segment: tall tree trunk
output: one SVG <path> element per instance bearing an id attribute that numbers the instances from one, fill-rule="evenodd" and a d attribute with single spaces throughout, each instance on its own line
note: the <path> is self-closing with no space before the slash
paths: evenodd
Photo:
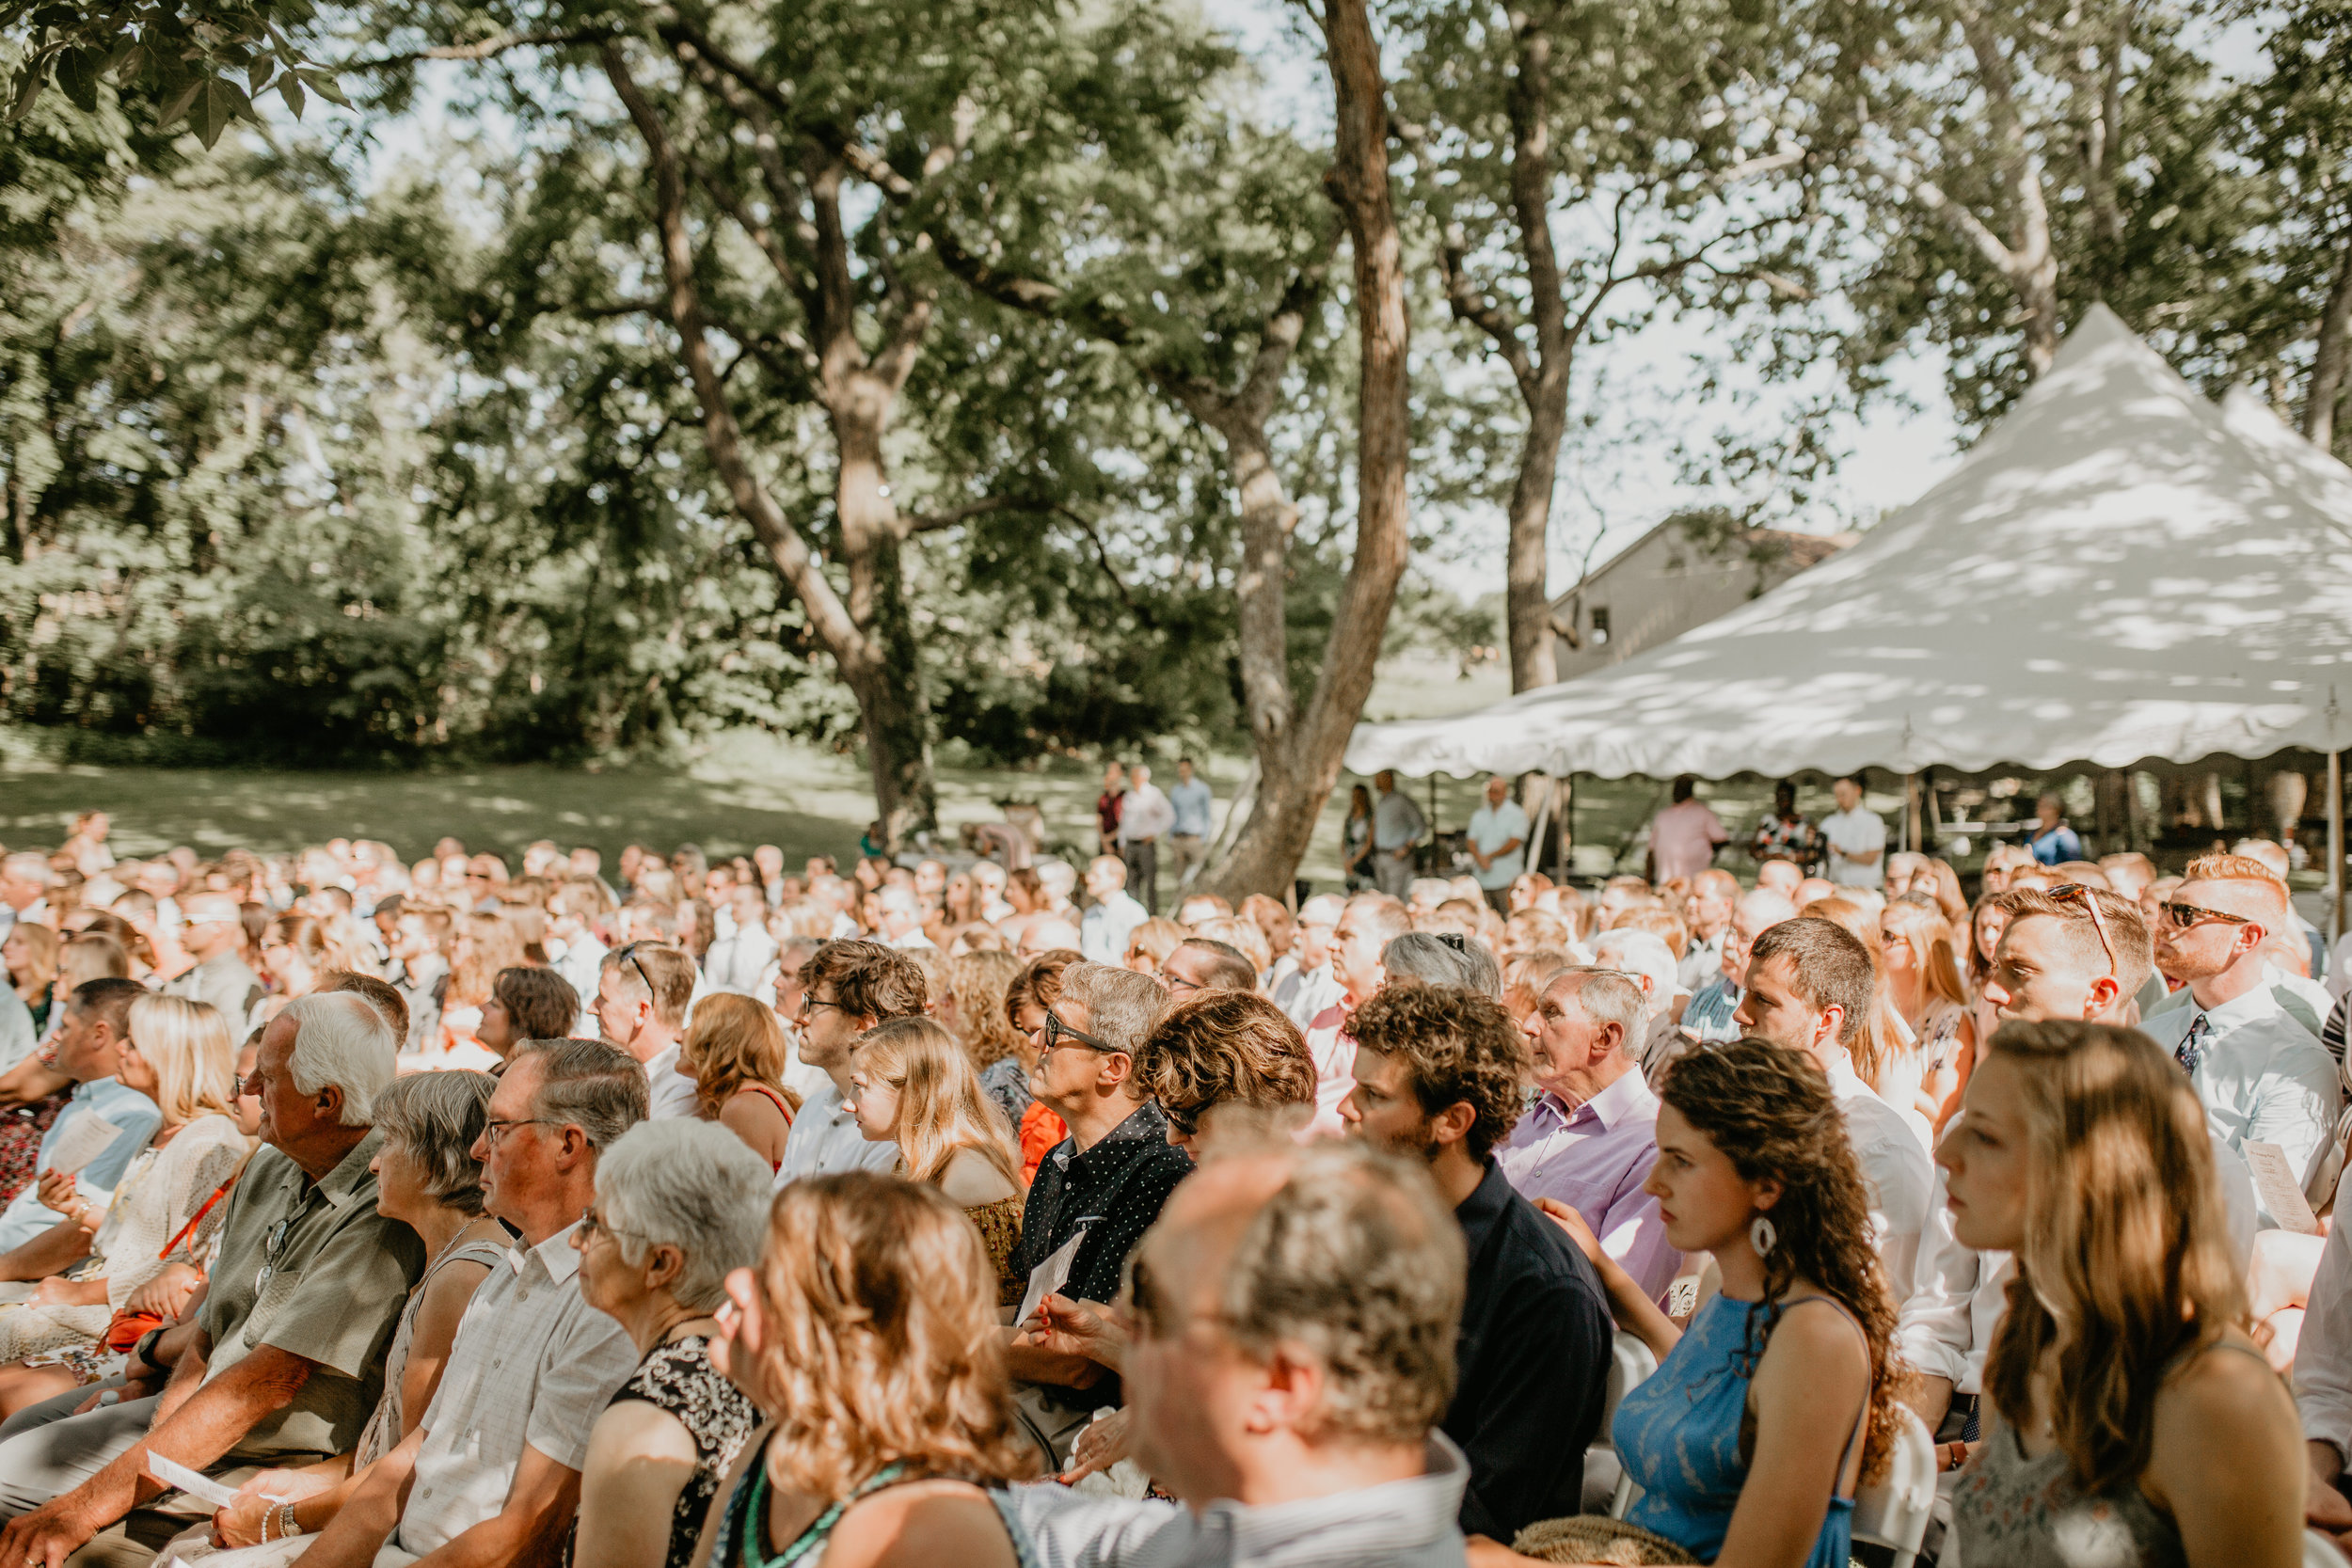
<path id="1" fill-rule="evenodd" d="M 2347 235 L 2344 254 L 2322 317 L 2303 421 L 2303 432 L 2323 451 L 2331 451 L 2337 406 L 2343 396 L 2347 371 L 2352 368 L 2352 235 Z"/>
<path id="2" fill-rule="evenodd" d="M 856 338 L 835 180 L 820 170 L 814 181 L 819 264 L 815 291 L 819 383 L 837 452 L 836 502 L 850 595 L 845 603 L 805 539 L 775 502 L 750 459 L 711 350 L 686 211 L 685 170 L 665 124 L 628 71 L 620 43 L 602 44 L 601 61 L 645 144 L 652 175 L 667 309 L 702 416 L 704 446 L 736 509 L 750 525 L 859 705 L 879 813 L 892 835 L 936 820 L 928 726 L 901 572 L 902 523 L 887 496 L 882 436 L 930 313 L 928 300 L 914 300 L 870 363 Z"/>
<path id="3" fill-rule="evenodd" d="M 1530 418 L 1509 508 L 1506 573 L 1506 624 L 1514 693 L 1550 684 L 1557 679 L 1556 645 L 1548 594 L 1549 530 L 1560 448 L 1565 436 L 1572 353 L 1557 256 L 1549 225 L 1553 169 L 1549 151 L 1552 40 L 1537 18 L 1516 16 L 1517 62 L 1508 103 L 1513 134 L 1512 200 L 1527 272 L 1537 360 L 1518 380 Z"/>
<path id="4" fill-rule="evenodd" d="M 1334 160 L 1325 181 L 1349 229 L 1360 351 L 1357 534 L 1355 551 L 1314 691 L 1289 747 L 1261 750 L 1261 792 L 1231 854 L 1208 880 L 1222 894 L 1283 891 L 1309 847 L 1317 818 L 1338 776 L 1344 747 L 1373 683 L 1375 663 L 1408 552 L 1406 477 L 1409 458 L 1408 344 L 1402 249 L 1390 185 L 1387 96 L 1366 0 L 1327 0 L 1321 14 L 1337 107 Z"/>

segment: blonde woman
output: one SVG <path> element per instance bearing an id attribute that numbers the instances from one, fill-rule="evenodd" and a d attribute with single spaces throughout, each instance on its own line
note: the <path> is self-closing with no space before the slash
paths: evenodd
<path id="1" fill-rule="evenodd" d="M 0 962 L 5 964 L 10 988 L 24 1005 L 31 1017 L 33 1040 L 44 1035 L 54 1003 L 52 989 L 58 972 L 60 941 L 55 929 L 35 922 L 14 923 L 4 942 L 0 942 Z"/>
<path id="2" fill-rule="evenodd" d="M 1006 996 L 1024 968 L 1020 959 L 1007 951 L 976 951 L 950 958 L 947 970 L 948 993 L 933 1016 L 958 1037 L 980 1079 L 983 1091 L 1006 1114 L 1008 1127 L 1017 1128 L 1031 1101 L 1022 1049 L 1026 1042 L 1007 1018 Z"/>
<path id="3" fill-rule="evenodd" d="M 1850 1045 L 1856 1071 L 1879 1095 L 1905 1115 L 1925 1143 L 1931 1144 L 1932 1131 L 1924 1092 L 1925 1061 L 1912 1026 L 1892 1001 L 1881 935 L 1881 914 L 1844 895 L 1817 900 L 1804 909 L 1804 914 L 1830 920 L 1855 937 L 1869 953 L 1878 980 L 1865 1024 Z"/>
<path id="4" fill-rule="evenodd" d="M 795 1561 L 831 1568 L 1013 1568 L 1022 1560 L 990 1492 L 1033 1473 L 1034 1454 L 1013 1415 L 989 1257 L 952 1200 L 932 1188 L 892 1176 L 856 1171 L 799 1180 L 774 1198 L 761 1263 L 730 1275 L 713 1361 L 767 1415 L 771 1426 L 730 1472 L 696 1558 L 718 1568 Z"/>
<path id="5" fill-rule="evenodd" d="M 1921 1071 L 1920 1108 L 1939 1132 L 1957 1106 L 1975 1056 L 1975 1022 L 1954 949 L 1953 930 L 1939 911 L 1907 895 L 1889 904 L 1880 916 L 1881 972 L 1885 997 L 1913 1033 Z"/>
<path id="6" fill-rule="evenodd" d="M 1965 1561 L 2027 1568 L 2075 1568 L 2082 1563 L 2179 1563 L 2190 1568 L 2294 1568 L 2303 1558 L 2304 1448 L 2294 1401 L 2245 1331 L 2246 1297 L 2216 1180 L 2206 1116 L 2190 1083 L 2163 1049 L 2137 1031 L 2072 1022 L 2006 1024 L 1994 1034 L 1965 1091 L 1965 1116 L 1939 1150 L 1960 1243 L 2013 1257 L 2007 1308 L 1983 1366 L 1984 1435 L 1953 1491 L 1954 1533 Z"/>
<path id="7" fill-rule="evenodd" d="M 46 1172 L 39 1186 L 40 1202 L 94 1233 L 87 1260 L 67 1275 L 0 1288 L 16 1304 L 0 1310 L 0 1367 L 20 1374 L 24 1359 L 40 1353 L 94 1351 L 119 1312 L 138 1313 L 162 1321 L 175 1316 L 203 1277 L 200 1265 L 226 1216 L 225 1196 L 252 1148 L 235 1118 L 235 1048 L 223 1015 L 210 1004 L 150 994 L 130 1003 L 127 1037 L 117 1049 L 117 1083 L 155 1101 L 163 1120 L 148 1148 L 132 1162 L 112 1196 L 82 1190 L 75 1177 Z M 0 1380 L 0 1404 L 24 1392 L 22 1375 Z"/>
<path id="8" fill-rule="evenodd" d="M 1025 1197 L 1017 1147 L 985 1093 L 961 1046 L 934 1019 L 916 1017 L 889 1021 L 860 1037 L 854 1048 L 851 1109 L 863 1136 L 869 1142 L 895 1142 L 900 1150 L 899 1172 L 919 1182 L 937 1188 L 965 1211 L 980 1232 L 998 1275 L 1002 1307 L 1019 1305 L 1026 1280 L 1009 1273 L 1008 1262 L 1019 1243 Z"/>
<path id="9" fill-rule="evenodd" d="M 472 912 L 457 919 L 451 954 L 451 973 L 442 1010 L 439 1047 L 445 1058 L 435 1067 L 461 1067 L 485 1070 L 499 1060 L 498 1054 L 480 1043 L 477 1035 L 484 1007 L 492 995 L 497 976 L 503 969 L 525 966 L 526 959 L 520 936 L 507 920 L 496 913 Z"/>
<path id="10" fill-rule="evenodd" d="M 702 1119 L 719 1121 L 770 1164 L 771 1171 L 778 1168 L 800 1098 L 783 1080 L 791 1059 L 791 1042 L 772 1010 L 749 996 L 715 991 L 694 1006 L 677 1061 L 677 1071 L 696 1083 L 696 1101 Z"/>

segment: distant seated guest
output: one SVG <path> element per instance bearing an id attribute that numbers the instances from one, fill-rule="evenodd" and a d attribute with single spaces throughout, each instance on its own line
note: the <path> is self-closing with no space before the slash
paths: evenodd
<path id="1" fill-rule="evenodd" d="M 698 1118 L 721 1123 L 768 1163 L 771 1173 L 779 1167 L 800 1100 L 784 1082 L 792 1047 L 781 1022 L 767 1006 L 748 996 L 720 991 L 705 998 L 694 1009 L 677 1058 L 677 1072 L 693 1084 Z"/>
<path id="2" fill-rule="evenodd" d="M 1942 1147 L 1960 1242 L 2014 1257 L 2008 1308 L 1985 1363 L 1986 1432 L 1953 1492 L 1953 1535 L 1965 1561 L 2038 1565 L 2082 1561 L 2094 1542 L 2100 1561 L 2223 1563 L 2291 1568 L 2303 1561 L 2296 1405 L 2243 1329 L 2247 1305 L 2214 1176 L 2202 1106 L 2165 1053 L 2138 1032 L 2083 1022 L 2004 1025 L 1965 1087 L 1960 1131 Z M 2352 1514 L 2338 1497 L 2335 1521 Z"/>
<path id="3" fill-rule="evenodd" d="M 647 1079 L 654 1119 L 694 1119 L 697 1116 L 694 1085 L 676 1070 L 697 974 L 695 960 L 683 949 L 659 942 L 638 941 L 612 949 L 601 958 L 597 992 L 592 1003 L 602 1036 L 640 1063 Z"/>
<path id="4" fill-rule="evenodd" d="M 192 1320 L 135 1345 L 119 1402 L 73 1414 L 90 1396 L 79 1387 L 20 1412 L 0 1429 L 0 1510 L 14 1519 L 0 1535 L 10 1560 L 58 1560 L 97 1539 L 85 1562 L 141 1562 L 191 1517 L 140 1505 L 151 1451 L 198 1469 L 252 1465 L 299 1465 L 350 1450 L 377 1402 L 385 1348 L 408 1291 L 426 1261 L 413 1230 L 378 1213 L 373 1163 L 384 1139 L 372 1130 L 374 1100 L 394 1078 L 395 1036 L 382 1015 L 359 997 L 336 992 L 296 999 L 266 1026 L 250 1085 L 261 1099 L 262 1149 L 236 1183 L 203 1302 Z"/>
<path id="5" fill-rule="evenodd" d="M 1639 986 L 1613 971 L 1570 968 L 1550 978 L 1525 1026 L 1538 1097 L 1497 1151 L 1497 1163 L 1515 1189 L 1527 1199 L 1549 1198 L 1576 1210 L 1598 1238 L 1602 1248 L 1654 1299 L 1666 1290 L 1680 1264 L 1680 1253 L 1667 1241 L 1658 1201 L 1645 1187 L 1657 1158 L 1656 1129 L 1660 1104 L 1629 1052 L 1644 1017 Z"/>
<path id="6" fill-rule="evenodd" d="M 983 1085 L 999 1105 L 1009 1109 L 1015 1102 L 1007 1084 L 1012 1067 L 1018 1065 L 1020 1111 L 1015 1120 L 1022 1158 L 1022 1180 L 1032 1183 L 1042 1159 L 1070 1134 L 1059 1115 L 1035 1096 L 1030 1082 L 1040 1063 L 1041 1033 L 1047 1010 L 1059 996 L 1062 976 L 1070 965 L 1080 960 L 1074 950 L 1061 949 L 1030 958 L 1008 986 L 1003 1008 L 1009 1024 L 1021 1037 L 1016 1057 L 993 1065 L 982 1074 Z"/>
<path id="7" fill-rule="evenodd" d="M 1301 1128 L 1313 1111 L 1316 1073 L 1302 1035 L 1279 1006 L 1258 993 L 1232 990 L 1212 990 L 1180 998 L 1161 1018 L 1143 1043 L 1135 1072 L 1167 1119 L 1168 1142 L 1191 1153 L 1205 1122 L 1221 1107 L 1248 1106 Z"/>
<path id="8" fill-rule="evenodd" d="M 1020 1304 L 1027 1275 L 1011 1270 L 1010 1259 L 1020 1242 L 1025 1188 L 1018 1176 L 1018 1151 L 1008 1128 L 995 1116 L 961 1047 L 941 1024 L 926 1017 L 886 1022 L 860 1038 L 854 1049 L 851 1108 L 865 1137 L 895 1146 L 898 1152 L 898 1174 L 938 1188 L 961 1208 L 981 1234 L 1000 1278 L 1000 1305 L 1009 1308 Z"/>
<path id="9" fill-rule="evenodd" d="M 38 1169 L 54 1171 L 58 1148 L 110 1125 L 119 1130 L 79 1171 L 77 1180 L 86 1200 L 94 1197 L 102 1206 L 162 1123 L 162 1112 L 154 1101 L 119 1081 L 121 1054 L 128 1043 L 130 1008 L 148 990 L 132 980 L 111 977 L 82 982 L 68 997 L 62 1022 L 53 1047 L 58 1069 L 79 1085 L 40 1142 Z M 84 1257 L 98 1215 L 87 1229 L 42 1201 L 38 1184 L 22 1189 L 0 1214 L 0 1278 L 38 1279 L 58 1272 Z"/>
<path id="10" fill-rule="evenodd" d="M 635 1060 L 610 1043 L 569 1039 L 531 1044 L 514 1058 L 488 1104 L 483 1180 L 485 1209 L 517 1232 L 518 1242 L 473 1295 L 430 1408 L 412 1433 L 361 1474 L 354 1492 L 302 1560 L 313 1568 L 366 1568 L 389 1545 L 400 1563 L 447 1549 L 449 1562 L 516 1562 L 560 1551 L 580 1503 L 580 1480 L 594 1420 L 629 1376 L 637 1354 L 619 1324 L 583 1300 L 575 1236 L 596 1199 L 596 1172 L 602 1154 L 646 1117 L 645 1077 Z"/>
<path id="11" fill-rule="evenodd" d="M 1250 992 L 1257 990 L 1259 974 L 1248 956 L 1230 943 L 1197 935 L 1184 940 L 1170 952 L 1160 967 L 1160 975 L 1173 998 L 1179 1000 L 1206 989 Z"/>
<path id="12" fill-rule="evenodd" d="M 1740 1037 L 1734 1016 L 1744 996 L 1745 977 L 1753 943 L 1767 928 L 1796 916 L 1796 907 L 1781 894 L 1760 889 L 1741 896 L 1735 907 L 1731 922 L 1723 936 L 1718 971 L 1695 992 L 1682 1014 L 1679 1030 L 1689 1042 L 1717 1045 Z M 1661 1061 L 1646 1065 L 1654 1072 L 1664 1065 Z"/>
<path id="13" fill-rule="evenodd" d="M 1579 1512 L 1585 1453 L 1598 1429 L 1612 1353 L 1611 1323 L 1593 1266 L 1510 1185 L 1491 1155 L 1519 1117 L 1527 1046 L 1498 1002 L 1455 987 L 1393 980 L 1354 1014 L 1357 1085 L 1343 1110 L 1351 1134 L 1385 1150 L 1425 1160 L 1444 1200 L 1453 1205 L 1468 1248 L 1468 1284 L 1456 1350 L 1460 1374 L 1441 1427 L 1468 1457 L 1471 1476 L 1460 1513 L 1464 1531 L 1509 1540 L 1532 1522 Z"/>
<path id="14" fill-rule="evenodd" d="M 1454 1392 L 1453 1334 L 1461 1312 L 1465 1259 L 1461 1234 L 1419 1163 L 1326 1139 L 1312 1146 L 1243 1151 L 1213 1163 L 1179 1188 L 1136 1257 L 1132 1311 L 1137 1333 L 1126 1354 L 1133 1455 L 1177 1500 L 1132 1499 L 1051 1484 L 1013 1488 L 1009 1499 L 1046 1562 L 1134 1568 L 1170 1563 L 1314 1562 L 1362 1568 L 1430 1568 L 1464 1560 L 1458 1514 L 1469 1472 L 1459 1450 L 1434 1428 Z"/>
<path id="15" fill-rule="evenodd" d="M 1387 981 L 1414 980 L 1463 990 L 1474 994 L 1500 1000 L 1502 991 L 1501 967 L 1484 942 L 1454 933 L 1413 931 L 1398 936 L 1382 949 L 1381 963 Z"/>
<path id="16" fill-rule="evenodd" d="M 1017 1135 L 1022 1117 L 1031 1101 L 1023 1052 L 1028 1041 L 1012 1024 L 1006 1012 L 1007 996 L 1025 967 L 1011 953 L 1000 949 L 969 951 L 950 957 L 947 963 L 948 990 L 935 1017 L 956 1036 L 981 1079 L 983 1089 Z"/>
<path id="17" fill-rule="evenodd" d="M 1647 1182 L 1661 1199 L 1675 1247 L 1714 1255 L 1724 1286 L 1679 1329 L 1564 1209 L 1551 1209 L 1599 1267 L 1620 1323 L 1661 1358 L 1657 1373 L 1622 1398 L 1612 1424 L 1613 1442 L 1628 1474 L 1644 1489 L 1626 1522 L 1664 1538 L 1697 1561 L 1804 1563 L 1809 1568 L 1848 1568 L 1855 1488 L 1883 1472 L 1900 1426 L 1899 1370 L 1889 1354 L 1896 1312 L 1872 1242 L 1860 1172 L 1842 1132 L 1838 1106 L 1818 1069 L 1803 1054 L 1755 1037 L 1682 1056 L 1667 1070 L 1658 1128 L 1660 1157 Z"/>
<path id="18" fill-rule="evenodd" d="M 748 1397 L 715 1367 L 711 1354 L 729 1275 L 756 1265 L 768 1231 L 768 1173 L 755 1154 L 716 1127 L 674 1121 L 642 1123 L 622 1136 L 596 1171 L 596 1202 L 575 1235 L 582 1299 L 621 1323 L 638 1354 L 637 1368 L 595 1422 L 580 1481 L 580 1509 L 570 1558 L 576 1568 L 683 1568 L 692 1560 L 722 1477 L 733 1466 L 761 1418 Z"/>
<path id="19" fill-rule="evenodd" d="M 760 1441 L 747 1445 L 723 1483 L 702 1560 L 720 1566 L 822 1561 L 839 1568 L 916 1568 L 923 1564 L 1009 1568 L 1031 1560 L 1017 1551 L 991 1491 L 1035 1473 L 1035 1460 L 1008 1398 L 993 1273 L 977 1236 L 952 1201 L 934 1189 L 896 1177 L 860 1171 L 814 1177 L 789 1185 L 773 1201 L 761 1261 L 727 1280 L 736 1314 L 713 1357 L 729 1381 L 747 1392 L 771 1424 Z"/>
<path id="20" fill-rule="evenodd" d="M 495 976 L 474 1034 L 477 1041 L 504 1063 L 523 1041 L 537 1039 L 558 1039 L 571 1036 L 581 1009 L 580 998 L 568 981 L 553 968 L 525 965 L 503 968 Z"/>
<path id="21" fill-rule="evenodd" d="M 87 1258 L 31 1284 L 1 1288 L 0 1338 L 0 1363 L 16 1363 L 30 1355 L 72 1350 L 93 1351 L 135 1293 L 170 1270 L 200 1279 L 187 1259 L 207 1255 L 227 1213 L 221 1203 L 250 1148 L 233 1117 L 235 1050 L 221 1014 L 208 1005 L 167 996 L 142 993 L 128 1007 L 129 1037 L 114 1052 L 117 1083 L 156 1105 L 164 1121 L 152 1143 L 131 1163 L 111 1198 L 92 1194 L 76 1176 L 52 1172 L 41 1179 L 40 1201 L 70 1221 L 55 1250 L 88 1252 Z M 9 1413 L 33 1401 L 19 1396 L 8 1402 Z M 43 1391 L 51 1395 L 74 1385 L 71 1378 Z"/>

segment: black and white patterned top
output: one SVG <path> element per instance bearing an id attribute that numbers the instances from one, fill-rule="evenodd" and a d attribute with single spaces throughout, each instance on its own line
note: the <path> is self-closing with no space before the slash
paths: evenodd
<path id="1" fill-rule="evenodd" d="M 695 1446 L 698 1464 L 675 1506 L 665 1568 L 689 1568 L 720 1482 L 760 1421 L 759 1413 L 745 1395 L 712 1366 L 707 1337 L 691 1336 L 657 1345 L 613 1397 L 612 1403 L 640 1400 L 670 1414 L 685 1427 Z"/>

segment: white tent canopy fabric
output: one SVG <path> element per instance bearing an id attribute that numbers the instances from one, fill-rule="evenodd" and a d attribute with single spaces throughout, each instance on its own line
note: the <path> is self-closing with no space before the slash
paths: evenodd
<path id="1" fill-rule="evenodd" d="M 2091 308 L 2050 370 L 1946 480 L 1848 549 L 1733 611 L 1621 663 L 1461 716 L 1358 726 L 1344 759 L 1350 771 L 1724 776 L 1817 769 L 2100 766 L 2352 746 L 2352 470 L 2308 445 L 2249 396 L 2209 404 L 2104 306 Z"/>

